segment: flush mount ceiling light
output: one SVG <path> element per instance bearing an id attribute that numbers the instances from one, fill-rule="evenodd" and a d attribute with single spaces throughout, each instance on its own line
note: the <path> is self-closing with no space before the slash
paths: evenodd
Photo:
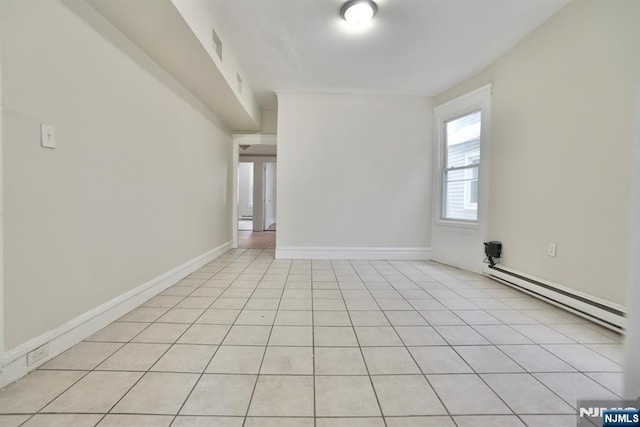
<path id="1" fill-rule="evenodd" d="M 371 20 L 377 11 L 377 6 L 375 2 L 371 0 L 349 0 L 341 7 L 341 15 L 349 24 L 359 25 L 363 24 Z"/>

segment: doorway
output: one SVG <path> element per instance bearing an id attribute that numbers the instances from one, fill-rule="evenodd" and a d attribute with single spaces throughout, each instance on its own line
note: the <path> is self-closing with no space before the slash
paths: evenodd
<path id="1" fill-rule="evenodd" d="M 238 164 L 238 219 L 237 217 L 239 231 L 253 231 L 253 221 L 254 215 L 253 211 L 254 205 L 253 201 L 254 193 L 254 162 L 243 162 Z"/>
<path id="2" fill-rule="evenodd" d="M 266 162 L 264 165 L 264 225 L 263 230 L 268 231 L 276 231 L 276 202 L 277 198 L 276 195 L 277 187 L 276 183 L 277 171 L 277 166 L 275 162 Z"/>
<path id="3" fill-rule="evenodd" d="M 275 135 L 257 134 L 239 134 L 234 136 L 234 160 L 233 189 L 232 193 L 234 199 L 232 216 L 234 247 L 243 248 L 257 248 L 270 249 L 275 248 L 277 204 L 277 152 Z"/>

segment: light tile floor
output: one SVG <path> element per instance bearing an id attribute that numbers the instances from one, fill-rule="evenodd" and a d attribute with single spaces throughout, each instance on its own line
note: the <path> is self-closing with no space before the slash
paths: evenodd
<path id="1" fill-rule="evenodd" d="M 483 277 L 429 262 L 377 261 L 302 261 L 274 260 L 272 249 L 241 249 L 230 251 L 11 386 L 0 392 L 0 426 L 275 426 L 360 427 L 457 426 L 574 426 L 577 398 L 613 398 L 620 394 L 622 349 L 619 335 Z"/>

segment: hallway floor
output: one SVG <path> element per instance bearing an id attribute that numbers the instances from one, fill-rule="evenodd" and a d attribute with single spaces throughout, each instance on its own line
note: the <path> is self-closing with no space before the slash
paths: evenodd
<path id="1" fill-rule="evenodd" d="M 621 336 L 485 278 L 429 262 L 373 261 L 305 261 L 273 260 L 273 250 L 232 250 L 24 378 L 0 392 L 0 426 L 157 426 L 292 427 L 529 426 L 575 426 L 577 397 L 613 398 L 621 391 Z"/>
<path id="2" fill-rule="evenodd" d="M 247 231 L 238 231 L 238 247 L 241 249 L 275 249 L 276 239 L 276 232 L 272 231 L 259 232 Z"/>

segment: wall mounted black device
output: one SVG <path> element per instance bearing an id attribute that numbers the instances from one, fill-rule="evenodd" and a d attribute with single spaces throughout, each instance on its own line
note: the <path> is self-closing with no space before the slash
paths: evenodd
<path id="1" fill-rule="evenodd" d="M 502 243 L 499 241 L 490 241 L 488 242 L 484 242 L 485 252 L 486 257 L 485 262 L 488 262 L 490 265 L 490 267 L 494 267 L 496 263 L 495 264 L 494 258 L 497 259 L 501 258 L 502 247 Z"/>

